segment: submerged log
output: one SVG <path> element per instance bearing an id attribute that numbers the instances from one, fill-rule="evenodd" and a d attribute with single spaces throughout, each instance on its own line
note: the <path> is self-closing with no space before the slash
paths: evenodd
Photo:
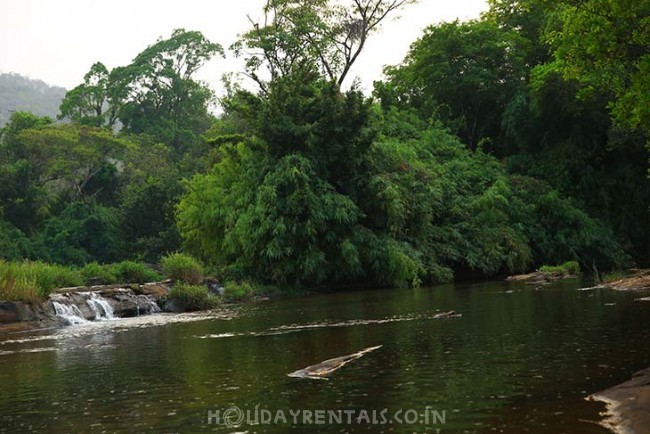
<path id="1" fill-rule="evenodd" d="M 373 347 L 370 347 L 353 354 L 343 356 L 327 360 L 315 365 L 309 366 L 303 369 L 288 374 L 289 377 L 316 379 L 327 379 L 326 377 L 330 374 L 348 363 L 361 357 L 366 354 L 382 347 L 381 345 Z"/>
<path id="2" fill-rule="evenodd" d="M 433 319 L 440 319 L 457 318 L 462 316 L 462 314 L 458 313 L 457 312 L 452 310 L 453 311 L 443 312 L 439 313 L 433 316 Z"/>

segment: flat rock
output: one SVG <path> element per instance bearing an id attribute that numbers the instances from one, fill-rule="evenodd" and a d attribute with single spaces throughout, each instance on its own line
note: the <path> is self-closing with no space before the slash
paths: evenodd
<path id="1" fill-rule="evenodd" d="M 606 390 L 587 396 L 587 400 L 604 402 L 607 406 L 606 418 L 601 424 L 617 433 L 624 434 L 637 434 L 650 433 L 650 367 L 634 374 L 630 380 Z"/>
<path id="2" fill-rule="evenodd" d="M 650 270 L 645 269 L 643 270 L 635 270 L 633 274 L 625 278 L 612 282 L 608 282 L 606 285 L 614 289 L 624 291 L 650 291 Z"/>

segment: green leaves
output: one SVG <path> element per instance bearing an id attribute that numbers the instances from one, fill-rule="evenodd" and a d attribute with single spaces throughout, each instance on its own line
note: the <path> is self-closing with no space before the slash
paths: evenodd
<path id="1" fill-rule="evenodd" d="M 205 84 L 194 80 L 194 75 L 200 67 L 217 54 L 223 55 L 223 47 L 207 40 L 200 32 L 176 29 L 168 39 L 161 39 L 140 53 L 131 64 L 108 71 L 102 63 L 96 62 L 84 78 L 84 83 L 69 91 L 61 105 L 59 118 L 87 125 L 114 128 L 119 119 L 125 132 L 140 134 L 144 133 L 172 146 L 180 153 L 186 152 L 191 145 L 196 145 L 198 136 L 209 128 L 211 118 L 207 108 L 212 101 L 213 93 Z"/>
<path id="2" fill-rule="evenodd" d="M 78 125 L 57 125 L 23 130 L 17 138 L 24 147 L 31 168 L 38 183 L 43 186 L 48 184 L 59 183 L 64 187 L 57 187 L 61 194 L 68 195 L 73 199 L 91 195 L 96 192 L 87 190 L 94 177 L 98 175 L 104 167 L 117 164 L 117 160 L 121 158 L 129 145 L 127 142 L 114 136 L 112 132 L 106 130 Z"/>
<path id="3" fill-rule="evenodd" d="M 297 154 L 286 155 L 271 166 L 255 161 L 262 156 L 246 152 L 242 146 L 236 158 L 226 158 L 216 166 L 211 175 L 195 177 L 179 208 L 179 226 L 186 239 L 188 248 L 213 260 L 235 261 L 256 275 L 280 283 L 320 283 L 332 274 L 334 269 L 342 267 L 342 274 L 358 272 L 358 262 L 349 241 L 346 245 L 347 256 L 340 257 L 341 246 L 339 240 L 350 234 L 360 217 L 359 211 L 351 200 L 335 192 L 332 187 L 318 178 L 309 160 Z M 254 177 L 261 183 L 251 191 L 247 186 L 251 179 L 238 183 L 243 174 Z M 213 238 L 205 240 L 206 228 Z M 249 191 L 245 195 L 242 188 Z"/>
<path id="4" fill-rule="evenodd" d="M 555 60 L 553 66 L 567 78 L 578 80 L 601 92 L 611 92 L 615 97 L 610 106 L 612 114 L 616 122 L 628 128 L 642 130 L 648 133 L 650 115 L 647 96 L 650 92 L 648 75 L 650 56 L 650 4 L 646 1 L 624 0 L 591 0 L 579 2 L 567 0 L 559 2 L 555 2 L 552 7 L 553 18 L 546 33 L 546 38 L 555 50 Z"/>
<path id="5" fill-rule="evenodd" d="M 119 106 L 119 102 L 112 98 L 113 92 L 111 88 L 115 85 L 110 79 L 108 70 L 100 61 L 91 66 L 90 71 L 83 77 L 85 82 L 68 92 L 61 104 L 60 109 L 59 119 L 69 119 L 74 122 L 97 127 L 105 126 L 112 128 L 117 120 Z"/>
<path id="6" fill-rule="evenodd" d="M 525 41 L 516 32 L 505 30 L 496 23 L 486 20 L 462 23 L 458 22 L 445 23 L 427 28 L 424 35 L 413 44 L 403 65 L 386 69 L 392 95 L 384 93 L 384 97 L 390 96 L 402 107 L 415 108 L 425 120 L 436 118 L 441 120 L 470 147 L 475 148 L 482 139 L 489 138 L 496 140 L 500 135 L 501 115 L 508 101 L 523 86 L 525 52 L 523 48 Z M 501 149 L 494 149 L 495 153 L 502 153 Z"/>

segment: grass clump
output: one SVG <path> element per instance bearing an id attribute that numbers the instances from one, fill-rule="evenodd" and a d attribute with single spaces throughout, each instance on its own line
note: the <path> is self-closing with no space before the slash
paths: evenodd
<path id="1" fill-rule="evenodd" d="M 162 276 L 152 269 L 143 264 L 131 261 L 124 261 L 109 266 L 110 273 L 115 275 L 117 282 L 122 283 L 144 283 L 162 280 Z"/>
<path id="2" fill-rule="evenodd" d="M 173 253 L 162 258 L 161 261 L 162 270 L 166 277 L 175 281 L 196 285 L 200 283 L 203 277 L 203 267 L 197 260 L 190 256 L 182 253 Z"/>
<path id="3" fill-rule="evenodd" d="M 26 261 L 20 262 L 6 262 L 0 260 L 0 299 L 10 300 L 34 301 L 46 297 L 54 289 L 63 287 L 78 286 L 82 285 L 83 279 L 79 271 L 70 267 L 65 266 Z"/>
<path id="4" fill-rule="evenodd" d="M 579 274 L 581 272 L 579 263 L 576 261 L 569 261 L 560 265 L 554 266 L 549 266 L 547 265 L 540 267 L 539 271 L 543 273 L 552 274 L 575 275 Z"/>
<path id="5" fill-rule="evenodd" d="M 34 301 L 40 298 L 40 293 L 34 275 L 30 273 L 26 273 L 24 267 L 17 263 L 4 262 L 0 260 L 0 300 L 7 300 Z"/>
<path id="6" fill-rule="evenodd" d="M 162 276 L 143 264 L 130 261 L 126 261 L 109 265 L 102 265 L 95 262 L 87 264 L 82 268 L 78 268 L 35 261 L 7 262 L 0 259 L 0 300 L 33 301 L 47 297 L 53 289 L 68 287 L 83 286 L 88 279 L 99 277 L 107 283 L 143 283 L 162 280 Z"/>
<path id="7" fill-rule="evenodd" d="M 224 296 L 226 300 L 231 302 L 244 301 L 251 301 L 255 296 L 269 295 L 279 291 L 277 287 L 268 285 L 260 285 L 247 280 L 242 280 L 240 281 L 229 281 L 224 286 Z"/>
<path id="8" fill-rule="evenodd" d="M 26 266 L 34 272 L 37 284 L 44 296 L 48 294 L 53 290 L 58 288 L 79 286 L 83 285 L 84 281 L 79 270 L 71 267 L 53 264 L 48 264 L 41 262 L 25 262 Z"/>
<path id="9" fill-rule="evenodd" d="M 184 283 L 180 283 L 173 287 L 169 294 L 169 298 L 177 301 L 181 305 L 183 309 L 188 311 L 197 310 L 209 309 L 217 306 L 220 302 L 219 298 L 209 292 L 206 286 L 198 285 L 192 285 Z"/>
<path id="10" fill-rule="evenodd" d="M 621 280 L 627 277 L 628 273 L 624 271 L 618 270 L 616 270 L 606 274 L 602 277 L 602 282 L 605 283 L 609 283 Z"/>

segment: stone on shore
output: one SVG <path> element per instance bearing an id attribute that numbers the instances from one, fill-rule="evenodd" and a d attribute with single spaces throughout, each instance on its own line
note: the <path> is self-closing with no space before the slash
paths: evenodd
<path id="1" fill-rule="evenodd" d="M 590 395 L 586 399 L 592 401 L 600 401 L 606 403 L 607 407 L 606 418 L 601 424 L 619 434 L 641 434 L 650 433 L 650 368 L 634 373 L 630 380 L 606 390 Z"/>
<path id="2" fill-rule="evenodd" d="M 643 269 L 639 270 L 634 270 L 631 275 L 622 279 L 613 282 L 609 282 L 605 285 L 617 290 L 626 291 L 650 291 L 650 269 Z"/>

